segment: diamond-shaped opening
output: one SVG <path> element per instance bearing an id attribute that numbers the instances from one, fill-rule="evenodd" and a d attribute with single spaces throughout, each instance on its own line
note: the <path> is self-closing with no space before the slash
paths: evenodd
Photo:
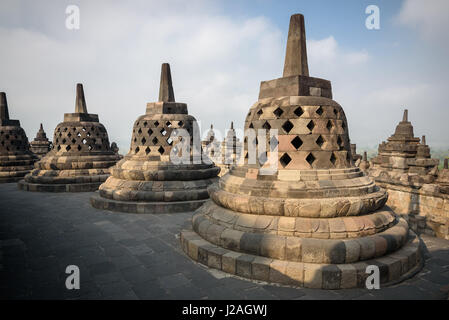
<path id="1" fill-rule="evenodd" d="M 331 121 L 329 119 L 326 126 L 326 127 L 330 132 L 333 127 L 333 125 Z"/>
<path id="2" fill-rule="evenodd" d="M 170 121 L 167 121 L 166 124 L 166 125 L 169 129 L 172 125 Z"/>
<path id="3" fill-rule="evenodd" d="M 159 146 L 158 152 L 162 155 L 165 151 L 165 149 L 161 146 L 160 148 Z"/>
<path id="4" fill-rule="evenodd" d="M 147 146 L 145 150 L 145 153 L 148 155 L 150 153 L 151 149 Z"/>
<path id="5" fill-rule="evenodd" d="M 77 135 L 79 137 L 81 137 L 81 133 L 78 132 Z M 60 136 L 61 138 L 61 133 Z"/>
<path id="6" fill-rule="evenodd" d="M 153 130 L 151 129 L 152 128 L 148 129 L 148 134 L 150 137 L 153 133 Z"/>
<path id="7" fill-rule="evenodd" d="M 85 126 L 84 128 L 83 126 L 82 131 L 84 131 L 85 133 L 86 129 Z M 65 130 L 63 131 L 66 131 L 66 127 Z"/>
<path id="8" fill-rule="evenodd" d="M 338 117 L 338 113 L 337 109 L 334 108 L 333 111 L 336 117 L 337 115 Z"/>
<path id="9" fill-rule="evenodd" d="M 267 122 L 269 121 L 265 121 L 265 122 L 262 127 L 267 130 L 270 130 L 271 129 L 271 125 Z"/>
<path id="10" fill-rule="evenodd" d="M 316 111 L 317 114 L 321 116 L 323 113 L 324 112 L 322 107 L 320 105 L 319 107 Z"/>
<path id="11" fill-rule="evenodd" d="M 141 128 L 139 128 L 138 133 L 139 134 L 143 133 L 142 132 Z"/>
<path id="12" fill-rule="evenodd" d="M 281 165 L 285 168 L 291 161 L 292 160 L 290 156 L 286 153 L 285 153 L 281 156 L 280 161 Z"/>
<path id="13" fill-rule="evenodd" d="M 263 113 L 262 109 L 259 109 L 257 113 L 259 116 L 263 114 Z"/>
<path id="14" fill-rule="evenodd" d="M 66 127 L 62 130 L 65 132 L 69 129 Z M 83 128 L 84 129 L 84 128 Z M 85 131 L 85 130 L 84 131 Z"/>
<path id="15" fill-rule="evenodd" d="M 92 145 L 88 145 L 88 149 L 89 151 L 93 149 L 93 146 Z"/>
<path id="16" fill-rule="evenodd" d="M 279 142 L 278 141 L 275 136 L 272 136 L 271 140 L 270 138 L 270 150 L 272 151 L 277 147 Z"/>
<path id="17" fill-rule="evenodd" d="M 62 144 L 65 144 L 67 140 L 65 138 L 62 140 Z"/>
<path id="18" fill-rule="evenodd" d="M 292 129 L 294 126 L 288 119 L 282 126 L 282 127 L 285 131 L 285 132 L 289 133 Z"/>
<path id="19" fill-rule="evenodd" d="M 159 126 L 159 122 L 157 121 L 155 121 L 154 124 L 155 127 Z"/>
<path id="20" fill-rule="evenodd" d="M 73 135 L 69 132 L 67 135 L 69 138 Z"/>
<path id="21" fill-rule="evenodd" d="M 294 114 L 299 117 L 305 112 L 303 110 L 300 106 L 294 110 Z"/>
<path id="22" fill-rule="evenodd" d="M 183 122 L 181 121 L 180 122 L 179 120 L 178 125 L 180 128 L 183 124 Z"/>
<path id="23" fill-rule="evenodd" d="M 343 143 L 343 142 L 340 136 L 339 135 L 337 139 L 337 143 L 341 148 Z"/>
<path id="24" fill-rule="evenodd" d="M 334 166 L 336 162 L 336 158 L 334 153 L 332 153 L 330 159 L 330 161 Z"/>
<path id="25" fill-rule="evenodd" d="M 312 153 L 308 153 L 310 154 L 306 157 L 306 161 L 312 166 L 313 162 L 314 164 L 315 158 Z"/>
<path id="26" fill-rule="evenodd" d="M 249 128 L 254 128 L 253 123 L 250 123 Z"/>
<path id="27" fill-rule="evenodd" d="M 141 142 L 144 146 L 146 142 L 146 141 L 145 137 L 144 136 L 141 140 Z"/>
<path id="28" fill-rule="evenodd" d="M 285 112 L 280 108 L 278 107 L 277 109 L 272 112 L 276 115 L 277 119 L 278 118 Z"/>
<path id="29" fill-rule="evenodd" d="M 321 148 L 322 146 L 323 145 L 325 141 L 322 137 L 321 135 L 317 138 L 316 142 L 318 146 L 319 145 Z"/>
<path id="30" fill-rule="evenodd" d="M 140 150 L 140 148 L 138 147 L 135 148 L 135 153 L 138 153 Z"/>
<path id="31" fill-rule="evenodd" d="M 90 132 L 87 132 L 86 136 L 87 134 L 87 137 L 89 137 L 91 136 Z"/>
<path id="32" fill-rule="evenodd" d="M 312 119 L 307 125 L 307 128 L 311 131 L 314 129 L 315 125 Z"/>
<path id="33" fill-rule="evenodd" d="M 82 148 L 79 144 L 77 147 L 78 151 L 81 151 Z"/>
<path id="34" fill-rule="evenodd" d="M 154 145 L 156 145 L 158 141 L 158 140 L 155 136 L 152 141 Z"/>
<path id="35" fill-rule="evenodd" d="M 60 144 L 59 146 L 58 144 L 57 150 L 59 151 L 61 148 Z"/>
<path id="36" fill-rule="evenodd" d="M 248 152 L 246 152 L 245 157 L 245 159 L 248 159 L 249 155 L 248 157 Z"/>
<path id="37" fill-rule="evenodd" d="M 69 145 L 66 146 L 66 151 L 70 151 L 71 150 L 71 146 Z"/>
<path id="38" fill-rule="evenodd" d="M 85 140 L 84 138 L 82 141 L 83 144 L 86 144 L 87 142 L 86 138 Z"/>
<path id="39" fill-rule="evenodd" d="M 146 120 L 143 124 L 145 128 L 146 127 L 148 123 L 147 122 Z"/>
<path id="40" fill-rule="evenodd" d="M 297 136 L 293 139 L 292 139 L 291 143 L 296 149 L 300 148 L 303 143 L 303 141 Z"/>
<path id="41" fill-rule="evenodd" d="M 167 133 L 167 132 L 164 128 L 160 130 L 160 132 L 164 137 Z"/>
<path id="42" fill-rule="evenodd" d="M 173 140 L 170 138 L 169 138 L 166 140 L 169 145 L 171 146 L 173 144 Z"/>

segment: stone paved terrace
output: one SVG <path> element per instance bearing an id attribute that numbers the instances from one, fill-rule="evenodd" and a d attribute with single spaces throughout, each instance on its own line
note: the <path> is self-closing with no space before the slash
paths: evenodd
<path id="1" fill-rule="evenodd" d="M 19 191 L 14 183 L 0 184 L 0 299 L 7 299 L 448 299 L 449 285 L 449 241 L 423 236 L 426 258 L 425 267 L 418 275 L 397 285 L 376 290 L 359 289 L 343 290 L 322 290 L 282 287 L 235 278 L 216 271 L 210 271 L 187 258 L 180 248 L 179 233 L 182 228 L 189 228 L 192 213 L 148 215 L 113 213 L 92 208 L 89 203 L 91 193 L 65 194 L 37 193 Z M 71 264 L 79 265 L 81 276 L 81 290 L 69 290 L 65 289 L 65 267 Z"/>

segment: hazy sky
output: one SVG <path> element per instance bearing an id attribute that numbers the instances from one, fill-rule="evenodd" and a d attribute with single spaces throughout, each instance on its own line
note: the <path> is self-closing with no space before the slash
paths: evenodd
<path id="1" fill-rule="evenodd" d="M 249 108 L 257 100 L 260 81 L 277 78 L 282 75 L 287 33 L 290 15 L 296 13 L 305 14 L 310 75 L 332 80 L 334 99 L 342 105 L 348 118 L 351 141 L 361 147 L 374 146 L 392 134 L 397 123 L 401 120 L 403 107 L 407 108 L 417 136 L 425 134 L 431 147 L 448 147 L 449 107 L 447 103 L 449 66 L 447 59 L 449 52 L 449 0 L 362 1 L 275 1 L 263 0 L 241 1 L 98 1 L 35 1 L 1 0 L 0 5 L 0 90 L 7 93 L 11 118 L 19 120 L 32 141 L 42 121 L 49 137 L 53 137 L 53 129 L 63 118 L 63 113 L 74 111 L 76 82 L 84 83 L 88 112 L 99 114 L 100 120 L 106 127 L 111 141 L 117 141 L 122 153 L 128 151 L 133 123 L 137 117 L 145 112 L 146 102 L 157 101 L 161 62 L 170 62 L 176 100 L 188 104 L 189 112 L 199 120 L 205 132 L 211 123 L 223 132 L 233 120 L 240 129 Z M 375 3 L 380 9 L 380 30 L 368 30 L 365 26 L 365 7 Z M 68 30 L 65 25 L 67 6 L 73 4 L 80 8 L 80 30 Z"/>

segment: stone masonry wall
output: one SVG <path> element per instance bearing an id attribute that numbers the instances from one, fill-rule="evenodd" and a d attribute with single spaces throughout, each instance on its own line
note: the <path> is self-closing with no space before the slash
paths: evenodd
<path id="1" fill-rule="evenodd" d="M 396 213 L 403 215 L 409 223 L 411 228 L 419 234 L 424 233 L 445 239 L 449 239 L 449 194 L 440 193 L 437 185 L 433 184 L 426 184 L 418 189 L 407 186 L 387 184 L 377 182 L 377 184 L 386 189 L 389 195 L 387 203 Z"/>

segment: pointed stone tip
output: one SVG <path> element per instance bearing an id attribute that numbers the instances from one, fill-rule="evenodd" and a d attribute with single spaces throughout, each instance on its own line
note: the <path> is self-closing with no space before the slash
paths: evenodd
<path id="1" fill-rule="evenodd" d="M 43 130 L 43 125 L 44 124 L 40 123 L 40 130 Z"/>
<path id="2" fill-rule="evenodd" d="M 427 136 L 423 135 L 421 141 L 422 144 L 425 145 L 426 145 L 426 137 Z"/>
<path id="3" fill-rule="evenodd" d="M 298 75 L 309 76 L 308 64 L 307 59 L 306 39 L 305 28 L 304 16 L 301 14 L 295 14 L 291 16 L 290 21 L 287 44 L 285 60 L 284 66 L 283 77 L 293 76 Z"/>
<path id="4" fill-rule="evenodd" d="M 444 160 L 444 169 L 449 169 L 449 159 L 447 158 L 445 159 Z"/>
<path id="5" fill-rule="evenodd" d="M 7 101 L 6 94 L 5 92 L 0 92 L 0 119 L 9 120 L 9 114 Z"/>
<path id="6" fill-rule="evenodd" d="M 87 107 L 84 94 L 83 86 L 81 83 L 77 83 L 76 90 L 76 98 L 75 113 L 87 113 Z"/>
<path id="7" fill-rule="evenodd" d="M 368 152 L 364 151 L 363 158 L 364 161 L 367 161 L 367 153 Z"/>
<path id="8" fill-rule="evenodd" d="M 213 124 L 211 124 L 210 127 L 210 129 L 213 129 Z"/>
<path id="9" fill-rule="evenodd" d="M 172 82 L 170 66 L 168 63 L 163 63 L 161 69 L 160 87 L 159 94 L 159 101 L 162 102 L 175 102 L 174 92 Z"/>
<path id="10" fill-rule="evenodd" d="M 406 122 L 408 121 L 408 109 L 404 109 L 403 118 L 404 119 L 401 121 Z"/>
<path id="11" fill-rule="evenodd" d="M 232 120 L 231 123 L 231 129 L 234 129 L 234 125 Z"/>

